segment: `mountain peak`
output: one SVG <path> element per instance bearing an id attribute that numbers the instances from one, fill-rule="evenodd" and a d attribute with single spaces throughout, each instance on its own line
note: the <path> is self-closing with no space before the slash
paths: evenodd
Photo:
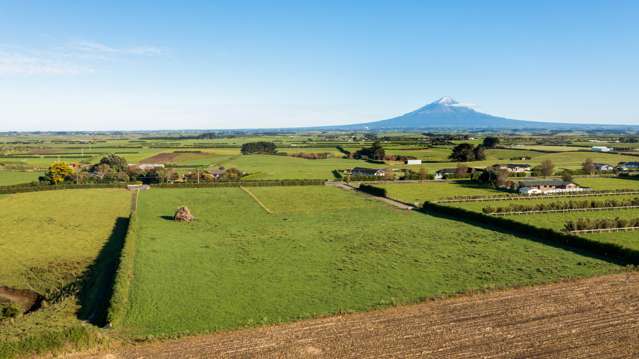
<path id="1" fill-rule="evenodd" d="M 443 97 L 434 102 L 435 104 L 446 105 L 455 105 L 460 104 L 451 97 L 447 96 L 444 97 Z"/>

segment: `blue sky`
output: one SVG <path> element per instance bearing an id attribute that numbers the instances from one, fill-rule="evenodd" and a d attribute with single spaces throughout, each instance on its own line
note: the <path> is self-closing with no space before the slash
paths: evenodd
<path id="1" fill-rule="evenodd" d="M 542 121 L 639 124 L 639 1 L 315 1 L 101 1 L 0 1 L 0 130 L 78 130 L 275 127 L 354 123 L 383 119 L 411 111 L 442 96 L 451 96 L 461 102 L 473 104 L 477 110 L 518 119 Z"/>

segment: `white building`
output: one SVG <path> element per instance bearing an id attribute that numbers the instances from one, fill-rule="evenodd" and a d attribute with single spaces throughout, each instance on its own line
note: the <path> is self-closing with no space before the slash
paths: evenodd
<path id="1" fill-rule="evenodd" d="M 610 148 L 606 146 L 592 146 L 591 150 L 594 152 L 608 152 L 613 151 L 613 148 Z"/>
<path id="2" fill-rule="evenodd" d="M 422 160 L 418 159 L 409 159 L 405 161 L 406 166 L 407 165 L 420 165 L 422 164 Z"/>
<path id="3" fill-rule="evenodd" d="M 590 190 L 590 188 L 582 188 L 573 183 L 560 180 L 533 180 L 531 181 L 523 181 L 519 182 L 518 189 L 519 193 L 528 195 L 541 194 L 546 194 L 570 192 L 578 192 Z"/>

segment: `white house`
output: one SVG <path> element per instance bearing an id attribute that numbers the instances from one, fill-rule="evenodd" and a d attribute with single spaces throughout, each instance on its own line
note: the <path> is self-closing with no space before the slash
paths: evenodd
<path id="1" fill-rule="evenodd" d="M 609 152 L 614 150 L 615 149 L 605 146 L 592 146 L 591 150 L 594 152 Z"/>
<path id="2" fill-rule="evenodd" d="M 528 181 L 520 181 L 518 187 L 519 193 L 528 195 L 539 194 L 563 193 L 566 192 L 577 192 L 590 190 L 590 188 L 582 188 L 573 183 L 560 180 L 532 180 Z"/>
<path id="3" fill-rule="evenodd" d="M 405 161 L 406 166 L 407 165 L 420 165 L 422 164 L 422 160 L 418 159 L 409 159 Z"/>
<path id="4" fill-rule="evenodd" d="M 608 164 L 602 163 L 594 163 L 595 170 L 599 171 L 600 172 L 609 172 L 614 170 L 614 166 Z"/>

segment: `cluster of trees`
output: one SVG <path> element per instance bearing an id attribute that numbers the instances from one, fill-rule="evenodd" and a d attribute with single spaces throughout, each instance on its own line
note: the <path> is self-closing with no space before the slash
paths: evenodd
<path id="1" fill-rule="evenodd" d="M 320 153 L 309 153 L 299 152 L 301 153 L 290 154 L 290 156 L 295 157 L 307 159 L 326 159 L 330 157 L 332 157 L 331 153 L 326 152 Z"/>
<path id="2" fill-rule="evenodd" d="M 235 168 L 226 169 L 222 168 L 218 171 L 199 171 L 187 173 L 183 176 L 173 169 L 159 167 L 146 170 L 136 166 L 129 166 L 125 158 L 113 154 L 109 154 L 101 159 L 98 163 L 82 166 L 72 166 L 65 162 L 55 162 L 51 164 L 43 176 L 39 177 L 40 183 L 56 184 L 89 184 L 141 182 L 147 184 L 178 182 L 209 182 L 221 180 L 239 180 L 244 174 Z"/>
<path id="3" fill-rule="evenodd" d="M 179 182 L 196 183 L 210 183 L 218 181 L 239 181 L 244 174 L 239 170 L 235 168 L 231 168 L 225 169 L 224 167 L 220 167 L 218 171 L 210 171 L 206 170 L 200 171 L 191 171 L 186 173 L 182 178 L 178 179 Z"/>
<path id="4" fill-rule="evenodd" d="M 417 159 L 417 158 L 413 156 L 403 155 L 385 155 L 384 160 L 389 161 L 404 161 L 412 159 Z"/>
<path id="5" fill-rule="evenodd" d="M 401 179 L 404 180 L 431 180 L 435 177 L 433 175 L 428 173 L 427 169 L 423 167 L 422 167 L 417 171 L 415 171 L 408 169 L 405 170 L 404 175 Z"/>
<path id="6" fill-rule="evenodd" d="M 522 204 L 512 204 L 506 207 L 485 207 L 481 210 L 487 214 L 498 213 L 521 212 L 531 212 L 538 211 L 559 210 L 586 209 L 625 207 L 639 206 L 639 196 L 638 198 L 618 200 L 614 199 L 604 200 L 563 201 L 546 203 L 541 203 L 528 205 Z"/>
<path id="7" fill-rule="evenodd" d="M 251 142 L 243 144 L 241 148 L 241 152 L 243 155 L 254 154 L 276 154 L 277 150 L 277 146 L 273 142 L 261 141 L 256 142 Z"/>
<path id="8" fill-rule="evenodd" d="M 373 160 L 382 161 L 385 159 L 385 151 L 380 142 L 375 140 L 371 147 L 363 148 L 355 152 L 354 158 L 359 159 L 369 159 Z"/>
<path id="9" fill-rule="evenodd" d="M 449 155 L 449 159 L 460 162 L 480 161 L 486 159 L 485 148 L 483 145 L 474 146 L 468 143 L 463 143 L 454 147 L 450 156 Z"/>
<path id="10" fill-rule="evenodd" d="M 565 231 L 589 230 L 596 229 L 628 228 L 631 227 L 639 227 L 639 218 L 625 219 L 617 217 L 613 219 L 597 219 L 581 218 L 574 221 L 570 220 L 565 223 L 564 228 Z"/>

